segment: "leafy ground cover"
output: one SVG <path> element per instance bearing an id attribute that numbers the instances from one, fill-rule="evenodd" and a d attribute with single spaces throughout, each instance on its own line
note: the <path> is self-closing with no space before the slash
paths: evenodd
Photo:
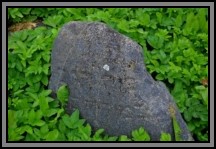
<path id="1" fill-rule="evenodd" d="M 67 101 L 68 92 L 65 85 L 58 90 L 57 100 L 50 97 L 51 91 L 47 87 L 50 74 L 50 56 L 53 42 L 58 32 L 62 25 L 72 20 L 91 21 L 100 21 L 105 23 L 122 33 L 130 37 L 141 45 L 143 49 L 145 63 L 148 70 L 156 80 L 161 80 L 166 84 L 174 98 L 195 140 L 204 141 L 208 140 L 208 8 L 8 8 L 8 25 L 10 26 L 20 22 L 30 22 L 31 26 L 35 27 L 34 22 L 40 20 L 44 25 L 31 29 L 32 27 L 15 28 L 8 36 L 8 140 L 15 141 L 33 140 L 38 141 L 44 140 L 75 141 L 117 141 L 136 141 L 140 140 L 147 141 L 151 140 L 147 132 L 142 128 L 138 128 L 131 133 L 131 138 L 125 135 L 119 136 L 107 136 L 102 128 L 93 133 L 91 127 L 84 119 L 80 119 L 78 109 L 71 116 L 65 113 L 64 106 Z M 163 132 L 160 140 L 171 140 L 170 135 Z"/>

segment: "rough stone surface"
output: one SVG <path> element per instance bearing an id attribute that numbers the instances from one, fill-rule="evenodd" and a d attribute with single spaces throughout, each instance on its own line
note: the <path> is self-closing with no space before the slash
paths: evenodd
<path id="1" fill-rule="evenodd" d="M 171 133 L 173 139 L 174 137 L 170 108 L 174 109 L 177 120 L 182 130 L 182 138 L 185 140 L 193 140 L 188 130 L 186 125 L 179 112 L 174 101 L 166 87 L 162 82 L 155 81 L 147 71 L 145 67 L 143 59 L 142 48 L 135 42 L 129 38 L 113 30 L 103 23 L 95 22 L 81 22 L 75 21 L 64 25 L 54 43 L 51 59 L 51 76 L 49 84 L 49 88 L 56 92 L 62 83 L 66 83 L 69 87 L 70 91 L 69 101 L 67 107 L 67 112 L 72 113 L 75 108 L 78 108 L 82 117 L 86 119 L 94 129 L 104 128 L 106 133 L 111 136 L 126 135 L 131 136 L 132 130 L 137 129 L 142 126 L 149 132 L 152 140 L 159 140 L 161 132 Z"/>

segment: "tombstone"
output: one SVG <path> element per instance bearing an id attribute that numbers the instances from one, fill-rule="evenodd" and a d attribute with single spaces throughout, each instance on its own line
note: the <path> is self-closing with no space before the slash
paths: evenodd
<path id="1" fill-rule="evenodd" d="M 70 115 L 75 109 L 79 109 L 81 117 L 87 120 L 94 130 L 103 128 L 108 136 L 113 136 L 126 135 L 130 137 L 133 130 L 143 127 L 149 134 L 152 141 L 158 141 L 162 132 L 170 133 L 174 140 L 174 134 L 171 115 L 170 111 L 170 107 L 174 109 L 176 118 L 182 130 L 181 137 L 185 140 L 193 140 L 181 115 L 173 99 L 165 85 L 161 82 L 155 81 L 147 71 L 144 63 L 142 50 L 141 46 L 129 38 L 121 34 L 102 23 L 96 22 L 84 22 L 74 21 L 64 25 L 60 31 L 54 43 L 51 58 L 51 77 L 49 83 L 49 88 L 56 92 L 60 86 L 64 83 L 68 85 L 70 92 L 69 100 L 66 109 Z"/>

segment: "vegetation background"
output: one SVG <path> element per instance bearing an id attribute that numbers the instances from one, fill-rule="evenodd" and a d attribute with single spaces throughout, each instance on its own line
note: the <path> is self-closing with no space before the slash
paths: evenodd
<path id="1" fill-rule="evenodd" d="M 53 99 L 50 95 L 51 91 L 47 87 L 50 74 L 50 59 L 53 42 L 63 24 L 68 22 L 77 20 L 82 21 L 98 21 L 103 22 L 123 34 L 130 37 L 142 46 L 144 54 L 144 61 L 148 70 L 155 80 L 161 80 L 166 84 L 174 98 L 193 136 L 196 141 L 208 141 L 208 37 L 208 8 L 8 8 L 8 29 L 9 33 L 8 38 L 8 141 L 75 141 L 151 141 L 150 137 L 144 128 L 138 128 L 132 132 L 132 138 L 124 135 L 118 136 L 108 136 L 102 128 L 95 132 L 93 132 L 90 125 L 83 119 L 79 118 L 79 110 L 76 110 L 71 116 L 65 113 L 64 106 L 68 99 L 68 94 L 67 86 L 63 86 L 59 88 L 57 99 Z M 166 141 L 171 140 L 170 136 L 164 132 L 161 137 L 161 141 Z"/>

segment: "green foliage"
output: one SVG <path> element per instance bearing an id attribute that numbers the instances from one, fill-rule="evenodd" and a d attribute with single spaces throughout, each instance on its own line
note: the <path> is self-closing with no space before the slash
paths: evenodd
<path id="1" fill-rule="evenodd" d="M 45 21 L 42 22 L 45 24 L 55 28 L 56 26 L 57 28 L 57 24 L 58 26 L 61 22 L 63 18 L 63 16 L 59 15 L 55 15 L 57 16 L 52 16 L 48 17 Z"/>
<path id="2" fill-rule="evenodd" d="M 143 129 L 145 128 L 139 128 L 138 130 L 134 130 L 132 133 L 132 137 L 134 138 L 131 138 L 135 141 L 150 141 L 150 137 L 148 133 Z"/>
<path id="3" fill-rule="evenodd" d="M 162 132 L 161 134 L 160 141 L 173 141 L 171 139 L 171 135 L 168 133 L 166 133 Z"/>
<path id="4" fill-rule="evenodd" d="M 181 134 L 182 132 L 180 127 L 175 117 L 172 118 L 173 122 L 173 126 L 175 138 L 176 141 L 182 141 Z"/>
<path id="5" fill-rule="evenodd" d="M 131 141 L 131 139 L 129 139 L 126 135 L 122 135 L 120 136 L 118 141 Z"/>
<path id="6" fill-rule="evenodd" d="M 61 103 L 62 105 L 63 107 L 65 102 L 66 103 L 68 100 L 69 94 L 69 90 L 67 86 L 68 85 L 63 84 L 65 85 L 63 85 L 58 89 L 57 93 L 57 97 Z"/>
<path id="7" fill-rule="evenodd" d="M 111 140 L 127 141 L 134 140 L 149 140 L 148 136 L 144 129 L 139 129 L 133 132 L 131 139 L 123 135 L 118 138 L 114 137 L 109 137 L 103 134 L 103 129 L 99 129 L 93 136 L 90 125 L 84 123 L 84 120 L 78 119 L 79 115 L 78 110 L 70 116 L 65 113 L 64 106 L 68 99 L 67 97 L 69 93 L 66 86 L 61 87 L 57 93 L 58 97 L 54 99 L 50 97 L 51 90 L 47 90 L 48 80 L 50 73 L 50 55 L 53 42 L 61 26 L 65 23 L 76 20 L 87 21 L 99 21 L 104 22 L 113 28 L 130 37 L 141 45 L 143 49 L 145 64 L 149 72 L 155 75 L 155 79 L 165 82 L 174 98 L 190 130 L 197 139 L 201 141 L 208 141 L 208 87 L 202 84 L 202 80 L 208 77 L 208 8 L 8 8 L 8 19 L 10 23 L 29 21 L 33 21 L 40 18 L 47 27 L 38 27 L 33 30 L 24 30 L 12 33 L 8 39 L 8 132 L 9 140 L 91 140 L 97 141 L 104 140 L 110 141 Z M 162 140 L 170 140 L 168 135 L 162 134 Z M 69 125 L 68 122 L 73 122 L 73 125 Z"/>

